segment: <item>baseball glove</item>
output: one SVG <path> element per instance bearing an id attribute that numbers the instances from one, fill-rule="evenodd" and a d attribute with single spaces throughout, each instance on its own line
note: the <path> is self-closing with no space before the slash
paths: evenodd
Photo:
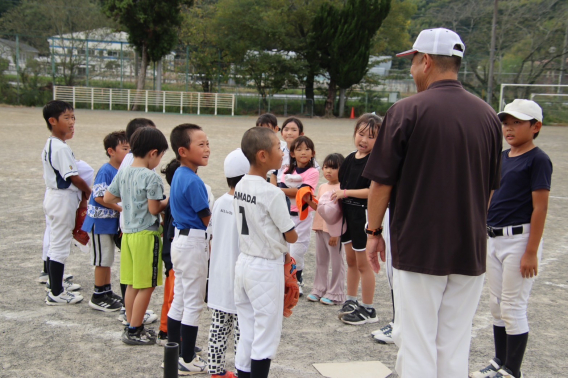
<path id="1" fill-rule="evenodd" d="M 81 229 L 87 214 L 87 207 L 79 207 L 76 213 L 75 226 L 73 232 L 73 238 L 83 245 L 87 245 L 89 241 L 89 234 Z"/>
<path id="2" fill-rule="evenodd" d="M 297 280 L 296 275 L 296 261 L 292 257 L 290 262 L 284 265 L 285 284 L 284 301 L 284 309 L 283 313 L 284 317 L 290 317 L 292 314 L 292 309 L 297 305 L 299 298 L 299 289 Z"/>

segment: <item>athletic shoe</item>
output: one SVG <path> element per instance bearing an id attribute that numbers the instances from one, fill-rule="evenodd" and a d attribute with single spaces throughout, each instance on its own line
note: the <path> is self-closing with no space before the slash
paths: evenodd
<path id="1" fill-rule="evenodd" d="M 110 297 L 117 301 L 122 305 L 123 305 L 123 298 L 119 295 L 118 295 L 115 293 L 111 291 L 110 293 Z"/>
<path id="2" fill-rule="evenodd" d="M 161 346 L 166 346 L 164 345 L 168 342 L 167 333 L 160 330 L 158 334 L 156 339 L 156 343 Z"/>
<path id="3" fill-rule="evenodd" d="M 40 284 L 46 284 L 49 278 L 49 277 L 48 273 L 42 271 L 39 276 L 37 280 Z"/>
<path id="4" fill-rule="evenodd" d="M 360 325 L 370 323 L 374 323 L 378 322 L 378 318 L 376 314 L 376 310 L 372 307 L 370 311 L 363 306 L 359 306 L 356 310 L 349 314 L 345 314 L 340 320 L 344 323 L 354 325 Z"/>
<path id="5" fill-rule="evenodd" d="M 55 296 L 49 291 L 47 295 L 45 301 L 46 304 L 52 306 L 58 305 L 75 304 L 81 302 L 84 298 L 79 294 L 67 292 L 65 290 L 57 296 Z"/>
<path id="6" fill-rule="evenodd" d="M 314 294 L 309 294 L 307 297 L 307 300 L 311 302 L 319 302 L 320 299 L 321 298 L 316 295 Z"/>
<path id="7" fill-rule="evenodd" d="M 127 330 L 123 333 L 122 337 L 122 341 L 126 344 L 131 345 L 152 345 L 156 343 L 156 338 L 151 336 L 145 329 L 138 328 L 135 333 L 131 333 Z"/>
<path id="8" fill-rule="evenodd" d="M 523 376 L 522 372 L 521 372 L 519 377 L 515 377 L 509 369 L 504 366 L 502 366 L 494 377 L 497 378 L 523 378 Z"/>
<path id="9" fill-rule="evenodd" d="M 470 373 L 469 376 L 471 378 L 491 378 L 496 376 L 498 371 L 500 368 L 502 363 L 501 363 L 500 359 L 499 359 L 495 357 L 489 361 L 489 365 L 484 368 L 474 372 Z"/>
<path id="10" fill-rule="evenodd" d="M 237 378 L 237 375 L 230 371 L 227 371 L 222 375 L 215 374 L 211 375 L 211 378 Z"/>
<path id="11" fill-rule="evenodd" d="M 94 309 L 105 312 L 112 312 L 119 311 L 122 307 L 121 303 L 117 301 L 113 298 L 107 295 L 96 296 L 94 294 L 89 302 L 89 306 Z"/>
<path id="12" fill-rule="evenodd" d="M 181 376 L 199 374 L 204 373 L 207 366 L 207 362 L 203 360 L 200 356 L 196 356 L 191 362 L 187 363 L 180 356 L 178 363 L 178 374 Z"/>
<path id="13" fill-rule="evenodd" d="M 320 298 L 319 302 L 326 305 L 336 305 L 336 302 L 328 298 L 324 297 Z"/>
<path id="14" fill-rule="evenodd" d="M 62 283 L 63 289 L 66 291 L 76 291 L 80 289 L 81 289 L 81 285 L 74 283 L 68 280 L 64 280 Z M 51 289 L 50 283 L 48 282 L 47 281 L 45 288 L 46 291 L 50 291 Z"/>
<path id="15" fill-rule="evenodd" d="M 124 325 L 128 324 L 127 323 L 127 320 L 125 311 L 125 307 L 122 307 L 120 310 L 119 316 L 116 318 Z"/>
<path id="16" fill-rule="evenodd" d="M 393 344 L 394 342 L 392 338 L 392 328 L 393 324 L 389 323 L 388 325 L 378 330 L 373 333 L 373 336 L 376 341 L 381 344 Z"/>
<path id="17" fill-rule="evenodd" d="M 197 346 L 195 346 L 194 350 L 195 354 L 201 354 L 203 352 L 202 348 L 201 348 Z"/>
<path id="18" fill-rule="evenodd" d="M 147 310 L 144 316 L 143 323 L 145 325 L 154 323 L 158 318 L 158 314 L 157 316 L 153 311 L 149 310 Z M 122 310 L 123 312 L 122 308 L 120 314 L 117 319 L 122 322 L 123 326 L 128 324 L 126 316 L 125 309 L 123 314 Z"/>
<path id="19" fill-rule="evenodd" d="M 342 307 L 338 312 L 338 316 L 340 320 L 344 315 L 349 314 L 355 311 L 358 307 L 359 306 L 357 301 L 350 300 L 346 300 L 342 306 Z"/>

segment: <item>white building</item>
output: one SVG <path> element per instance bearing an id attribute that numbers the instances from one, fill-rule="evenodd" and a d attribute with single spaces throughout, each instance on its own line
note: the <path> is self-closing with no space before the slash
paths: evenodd
<path id="1" fill-rule="evenodd" d="M 19 41 L 18 42 L 4 39 L 0 39 L 0 58 L 8 60 L 9 66 L 7 70 L 11 73 L 16 73 L 16 56 L 19 55 L 18 65 L 20 69 L 24 69 L 26 65 L 29 60 L 38 58 L 39 51 L 33 47 Z"/>

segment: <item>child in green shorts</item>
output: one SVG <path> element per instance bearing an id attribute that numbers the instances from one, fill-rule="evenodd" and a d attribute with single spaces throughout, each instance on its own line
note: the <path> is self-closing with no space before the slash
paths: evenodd
<path id="1" fill-rule="evenodd" d="M 124 220 L 123 234 L 121 246 L 121 261 L 120 272 L 121 284 L 127 284 L 125 303 L 128 326 L 122 336 L 122 342 L 132 345 L 150 345 L 156 342 L 155 333 L 144 331 L 143 320 L 154 288 L 162 283 L 162 261 L 161 257 L 162 245 L 161 239 L 162 227 L 160 226 L 158 214 L 163 211 L 167 204 L 164 194 L 164 187 L 160 176 L 151 170 L 158 166 L 164 153 L 168 146 L 165 136 L 157 128 L 139 128 L 132 136 L 130 142 L 134 160 L 132 165 L 118 172 L 104 196 L 104 203 L 122 203 Z"/>

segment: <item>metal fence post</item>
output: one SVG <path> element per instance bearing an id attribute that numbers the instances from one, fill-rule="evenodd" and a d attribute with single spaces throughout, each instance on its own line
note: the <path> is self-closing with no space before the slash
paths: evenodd
<path id="1" fill-rule="evenodd" d="M 146 90 L 145 93 L 145 111 L 147 114 L 148 110 L 148 90 Z"/>
<path id="2" fill-rule="evenodd" d="M 19 62 L 20 58 L 19 49 L 19 36 L 20 35 L 16 34 L 16 58 L 15 56 L 17 83 L 17 97 L 18 105 L 20 102 L 20 92 L 19 94 L 20 88 L 20 78 L 19 73 L 20 75 Z"/>
<path id="3" fill-rule="evenodd" d="M 55 86 L 53 86 L 53 100 L 56 100 L 57 98 L 57 87 Z"/>
<path id="4" fill-rule="evenodd" d="M 94 88 L 91 88 L 91 110 L 95 109 L 94 108 Z"/>
<path id="5" fill-rule="evenodd" d="M 89 86 L 89 55 L 88 38 L 86 41 L 86 50 L 85 48 L 86 54 L 86 86 Z"/>
<path id="6" fill-rule="evenodd" d="M 230 115 L 234 116 L 236 103 L 236 97 L 233 93 L 232 98 L 232 114 Z"/>
<path id="7" fill-rule="evenodd" d="M 166 99 L 166 91 L 162 91 L 163 99 L 163 113 L 165 113 Z"/>
<path id="8" fill-rule="evenodd" d="M 214 115 L 217 115 L 217 109 L 218 99 L 218 95 L 219 94 L 215 93 L 215 100 L 214 104 L 215 102 L 214 111 Z"/>
<path id="9" fill-rule="evenodd" d="M 112 88 L 110 89 L 109 102 L 109 110 L 112 110 Z"/>
<path id="10" fill-rule="evenodd" d="M 130 111 L 130 89 L 128 89 L 127 92 L 127 110 Z"/>
<path id="11" fill-rule="evenodd" d="M 197 115 L 200 115 L 200 92 L 198 92 L 197 110 Z"/>
<path id="12" fill-rule="evenodd" d="M 75 103 L 75 97 L 76 99 L 75 92 L 75 87 L 72 87 L 72 96 L 73 104 L 73 108 L 76 108 Z"/>
<path id="13" fill-rule="evenodd" d="M 183 92 L 180 92 L 180 114 L 183 114 Z"/>

